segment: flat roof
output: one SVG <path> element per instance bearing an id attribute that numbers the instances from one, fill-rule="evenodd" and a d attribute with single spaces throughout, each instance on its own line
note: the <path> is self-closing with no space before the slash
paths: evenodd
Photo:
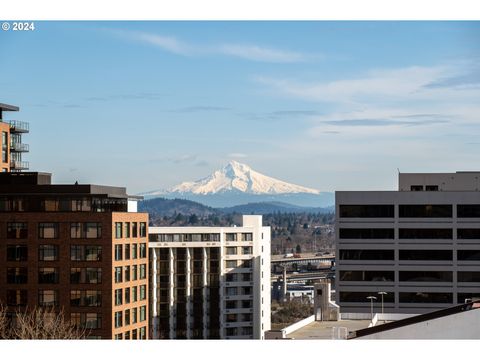
<path id="1" fill-rule="evenodd" d="M 0 104 L 0 109 L 3 111 L 19 111 L 19 107 L 17 106 L 1 103 Z"/>

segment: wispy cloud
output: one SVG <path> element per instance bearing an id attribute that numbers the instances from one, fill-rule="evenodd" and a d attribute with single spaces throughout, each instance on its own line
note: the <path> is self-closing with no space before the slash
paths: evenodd
<path id="1" fill-rule="evenodd" d="M 443 124 L 448 122 L 447 120 L 439 119 L 431 119 L 405 120 L 397 119 L 393 118 L 391 119 L 346 119 L 331 121 L 325 121 L 325 125 L 326 124 L 337 126 L 415 126 L 428 125 Z M 405 116 L 405 118 L 414 118 L 416 115 L 408 115 L 410 116 Z"/>
<path id="2" fill-rule="evenodd" d="M 215 44 L 194 44 L 178 39 L 177 37 L 139 31 L 130 31 L 115 29 L 104 29 L 104 31 L 126 40 L 148 44 L 177 55 L 186 56 L 197 56 L 220 55 L 244 59 L 257 62 L 280 63 L 296 63 L 320 58 L 323 56 L 309 54 L 262 45 L 256 44 L 225 43 Z"/>
<path id="3" fill-rule="evenodd" d="M 85 98 L 86 101 L 97 102 L 102 102 L 120 100 L 156 100 L 164 96 L 164 95 L 156 93 L 144 92 L 138 92 L 140 93 L 122 94 L 116 94 L 101 96 L 93 96 Z"/>
<path id="4" fill-rule="evenodd" d="M 258 46 L 258 45 L 227 44 L 226 45 L 222 45 L 217 48 L 220 53 L 245 59 L 255 61 L 279 63 L 287 63 L 302 62 L 307 60 L 307 56 L 301 53 Z"/>
<path id="5" fill-rule="evenodd" d="M 228 107 L 214 106 L 189 106 L 191 107 L 186 107 L 173 110 L 173 112 L 184 113 L 205 112 L 217 112 L 226 111 L 230 109 Z"/>

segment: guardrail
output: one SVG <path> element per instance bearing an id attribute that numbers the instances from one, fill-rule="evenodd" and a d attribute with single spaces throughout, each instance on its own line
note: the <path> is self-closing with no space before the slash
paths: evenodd
<path id="1" fill-rule="evenodd" d="M 10 166 L 12 170 L 22 170 L 29 169 L 29 162 L 23 161 L 19 161 L 13 160 L 10 162 Z"/>
<path id="2" fill-rule="evenodd" d="M 29 152 L 29 146 L 28 144 L 20 143 L 13 143 L 10 145 L 10 149 L 11 151 L 20 152 Z"/>
<path id="3" fill-rule="evenodd" d="M 21 121 L 15 120 L 13 120 L 9 121 L 11 131 L 16 132 L 29 132 L 29 123 Z"/>

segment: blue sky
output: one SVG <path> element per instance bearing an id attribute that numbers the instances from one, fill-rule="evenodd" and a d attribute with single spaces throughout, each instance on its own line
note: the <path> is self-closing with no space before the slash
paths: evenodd
<path id="1" fill-rule="evenodd" d="M 170 187 L 180 182 L 205 176 L 231 159 L 246 163 L 264 174 L 325 191 L 366 189 L 395 189 L 397 168 L 404 172 L 425 172 L 465 170 L 479 170 L 480 126 L 480 22 L 111 22 L 36 22 L 35 32 L 0 32 L 0 102 L 21 106 L 20 114 L 8 114 L 11 118 L 30 122 L 31 133 L 24 137 L 32 151 L 26 156 L 33 170 L 53 172 L 55 182 L 84 182 L 127 186 L 131 193 Z"/>

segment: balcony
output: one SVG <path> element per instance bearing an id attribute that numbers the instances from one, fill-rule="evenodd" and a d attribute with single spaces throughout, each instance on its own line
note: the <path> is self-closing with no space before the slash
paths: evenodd
<path id="1" fill-rule="evenodd" d="M 29 146 L 28 144 L 18 143 L 11 143 L 10 148 L 11 151 L 14 152 L 29 152 Z"/>
<path id="2" fill-rule="evenodd" d="M 10 163 L 10 166 L 11 170 L 25 170 L 29 169 L 29 162 L 23 161 L 12 160 Z"/>
<path id="3" fill-rule="evenodd" d="M 11 120 L 10 122 L 9 120 L 10 127 L 10 131 L 13 133 L 28 133 L 29 131 L 29 123 L 21 121 L 15 120 Z"/>

